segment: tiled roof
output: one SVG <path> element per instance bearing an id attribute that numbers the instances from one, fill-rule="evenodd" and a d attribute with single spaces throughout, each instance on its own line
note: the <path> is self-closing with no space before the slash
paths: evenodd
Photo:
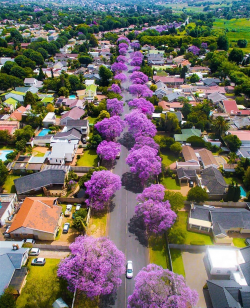
<path id="1" fill-rule="evenodd" d="M 57 227 L 58 222 L 62 209 L 60 206 L 54 205 L 55 198 L 50 198 L 42 197 L 44 198 L 36 197 L 32 198 L 27 196 L 24 201 L 14 219 L 9 230 L 10 234 L 13 231 L 18 229 L 22 227 L 43 231 L 43 232 L 54 233 Z"/>
<path id="2" fill-rule="evenodd" d="M 199 154 L 203 163 L 204 167 L 205 168 L 212 165 L 219 167 L 219 165 L 216 160 L 214 156 L 211 151 L 208 150 L 204 148 L 204 149 L 197 150 L 197 151 Z"/>
<path id="3" fill-rule="evenodd" d="M 225 190 L 228 186 L 225 181 L 220 171 L 213 167 L 208 167 L 201 172 L 202 184 L 203 185 L 208 188 L 210 194 L 217 195 L 223 195 L 225 192 Z"/>
<path id="4" fill-rule="evenodd" d="M 194 161 L 198 161 L 198 159 L 193 148 L 189 146 L 183 146 L 182 149 L 182 154 L 186 162 L 187 161 L 194 160 Z"/>
<path id="5" fill-rule="evenodd" d="M 62 115 L 61 120 L 66 118 L 70 118 L 76 120 L 80 119 L 84 114 L 85 112 L 81 109 L 77 107 L 76 107 L 72 109 L 66 113 Z"/>

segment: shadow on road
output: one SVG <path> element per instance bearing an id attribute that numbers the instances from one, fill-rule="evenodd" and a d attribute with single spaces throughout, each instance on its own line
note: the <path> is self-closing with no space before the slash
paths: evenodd
<path id="1" fill-rule="evenodd" d="M 118 138 L 118 142 L 128 149 L 129 150 L 134 146 L 135 142 L 134 138 L 133 137 L 130 133 L 126 132 L 122 135 L 124 136 L 119 139 Z"/>
<path id="2" fill-rule="evenodd" d="M 98 307 L 101 308 L 112 308 L 113 304 L 114 306 L 117 298 L 117 293 L 113 293 L 108 295 L 102 296 L 100 298 L 100 302 Z"/>
<path id="3" fill-rule="evenodd" d="M 148 240 L 146 232 L 146 229 L 142 216 L 140 216 L 134 215 L 130 220 L 129 224 L 127 225 L 129 226 L 128 229 L 130 233 L 134 234 L 142 246 L 148 247 Z"/>
<path id="4" fill-rule="evenodd" d="M 130 191 L 134 193 L 141 193 L 143 190 L 143 188 L 141 184 L 141 180 L 138 177 L 138 176 L 130 172 L 127 172 L 122 175 L 122 186 L 124 186 L 126 190 Z"/>

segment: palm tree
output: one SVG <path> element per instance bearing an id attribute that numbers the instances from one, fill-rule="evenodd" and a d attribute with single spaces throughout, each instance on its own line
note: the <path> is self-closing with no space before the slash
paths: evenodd
<path id="1" fill-rule="evenodd" d="M 220 117 L 217 117 L 213 123 L 213 129 L 216 135 L 219 135 L 217 136 L 222 137 L 229 128 L 229 124 L 227 123 L 223 117 L 219 116 Z"/>

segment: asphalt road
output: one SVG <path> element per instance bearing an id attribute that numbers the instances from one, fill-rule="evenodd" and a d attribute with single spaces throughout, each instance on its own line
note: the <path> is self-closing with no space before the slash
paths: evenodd
<path id="1" fill-rule="evenodd" d="M 144 233 L 140 228 L 140 223 L 134 216 L 134 211 L 136 204 L 136 195 L 142 191 L 138 179 L 130 173 L 129 167 L 126 163 L 126 158 L 128 154 L 131 141 L 126 129 L 118 140 L 121 144 L 121 154 L 113 171 L 113 172 L 121 177 L 122 181 L 122 188 L 116 194 L 113 201 L 115 205 L 110 214 L 110 217 L 108 229 L 108 233 L 111 240 L 115 243 L 119 250 L 123 251 L 126 257 L 126 260 L 133 260 L 134 278 L 140 270 L 149 263 L 148 252 L 146 239 L 144 237 Z M 124 275 L 122 284 L 118 291 L 114 306 L 112 307 L 123 308 L 127 307 L 127 297 L 132 294 L 134 287 L 134 279 L 127 279 Z M 123 90 L 123 101 L 133 98 L 128 92 L 124 91 Z M 127 103 L 124 107 L 124 111 L 122 118 L 130 112 Z M 130 82 L 127 82 L 122 85 L 127 88 Z"/>

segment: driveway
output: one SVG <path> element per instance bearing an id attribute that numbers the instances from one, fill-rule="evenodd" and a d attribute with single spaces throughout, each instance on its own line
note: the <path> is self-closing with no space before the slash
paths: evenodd
<path id="1" fill-rule="evenodd" d="M 216 156 L 218 155 L 214 156 L 214 157 L 219 165 L 222 166 L 225 164 L 227 164 L 227 161 L 222 157 L 224 156 Z"/>
<path id="2" fill-rule="evenodd" d="M 39 256 L 40 257 L 44 258 L 57 259 L 63 259 L 69 255 L 69 252 L 59 251 L 53 251 L 41 250 Z"/>
<path id="3" fill-rule="evenodd" d="M 186 278 L 186 282 L 188 286 L 192 289 L 194 289 L 198 292 L 199 296 L 199 300 L 197 306 L 197 307 L 202 308 L 208 308 L 212 307 L 205 299 L 203 289 L 204 284 L 205 285 L 206 281 L 208 278 L 204 262 L 205 253 L 198 253 L 182 252 L 182 256 L 185 270 Z M 205 292 L 205 296 L 207 297 L 207 295 Z"/>

